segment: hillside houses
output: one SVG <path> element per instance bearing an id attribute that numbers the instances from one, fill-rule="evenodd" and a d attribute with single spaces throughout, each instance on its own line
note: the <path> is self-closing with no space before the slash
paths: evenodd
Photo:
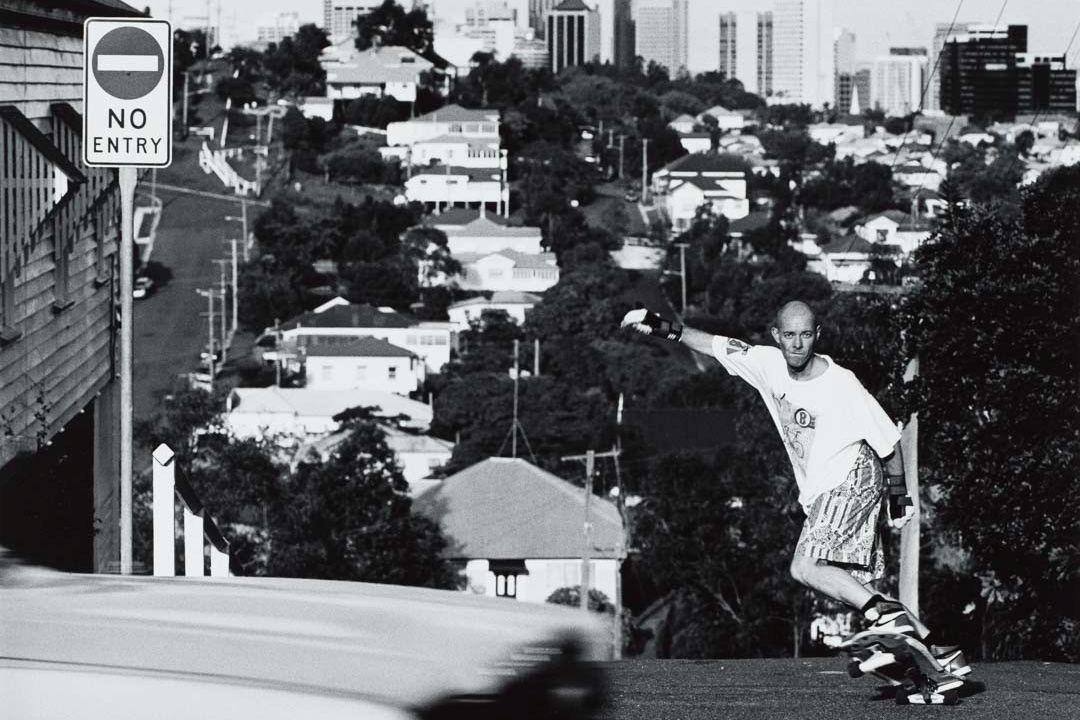
<path id="1" fill-rule="evenodd" d="M 478 210 L 462 208 L 451 208 L 438 215 L 430 215 L 425 220 L 425 224 L 441 231 L 447 236 L 449 250 L 454 257 L 464 253 L 480 253 L 507 249 L 526 254 L 537 254 L 543 251 L 541 244 L 542 236 L 540 228 L 535 227 L 510 225 L 505 218 Z"/>
<path id="2" fill-rule="evenodd" d="M 344 46 L 331 46 L 325 49 L 319 61 L 326 73 L 326 97 L 333 101 L 351 100 L 366 95 L 387 96 L 399 101 L 409 103 L 415 102 L 422 73 L 428 72 L 434 67 L 432 63 L 406 47 L 388 46 L 374 47 L 364 51 L 355 50 L 354 38 L 350 37 L 344 42 L 352 46 L 351 52 Z"/>
<path id="3" fill-rule="evenodd" d="M 653 174 L 653 189 L 660 197 L 659 202 L 663 207 L 673 228 L 678 232 L 687 228 L 702 205 L 709 205 L 714 213 L 733 219 L 744 217 L 750 212 L 747 191 L 748 165 L 742 158 L 729 154 L 708 154 L 698 153 L 678 158 Z"/>

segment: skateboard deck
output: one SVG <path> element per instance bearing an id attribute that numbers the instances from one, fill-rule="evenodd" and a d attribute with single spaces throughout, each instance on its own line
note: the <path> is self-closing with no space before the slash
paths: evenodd
<path id="1" fill-rule="evenodd" d="M 853 636 L 839 646 L 839 650 L 849 655 L 848 673 L 853 677 L 871 673 L 887 682 L 885 694 L 892 693 L 898 704 L 955 704 L 961 697 L 980 692 L 986 686 L 963 679 L 971 670 L 962 660 L 958 667 L 944 668 L 924 644 L 904 634 L 864 631 Z"/>

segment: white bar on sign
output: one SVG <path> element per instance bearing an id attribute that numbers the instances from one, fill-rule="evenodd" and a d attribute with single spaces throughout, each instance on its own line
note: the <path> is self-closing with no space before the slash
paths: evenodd
<path id="1" fill-rule="evenodd" d="M 154 55 L 99 55 L 97 59 L 97 71 L 129 71 L 156 72 L 158 68 L 158 56 Z"/>

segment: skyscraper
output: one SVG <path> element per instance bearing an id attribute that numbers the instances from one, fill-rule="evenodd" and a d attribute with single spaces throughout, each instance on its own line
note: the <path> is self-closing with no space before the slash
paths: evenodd
<path id="1" fill-rule="evenodd" d="M 528 23 L 534 30 L 537 38 L 545 40 L 547 28 L 547 16 L 555 5 L 558 4 L 557 0 L 529 0 L 529 12 Z"/>
<path id="2" fill-rule="evenodd" d="M 939 23 L 935 25 L 935 30 L 928 59 L 928 71 L 929 85 L 923 105 L 926 112 L 933 113 L 940 113 L 942 109 L 941 103 L 940 80 L 942 68 L 941 63 L 944 59 L 939 60 L 948 34 L 958 34 L 966 32 L 971 23 Z"/>
<path id="3" fill-rule="evenodd" d="M 626 69 L 633 66 L 635 57 L 635 26 L 633 18 L 633 0 L 614 0 L 614 62 L 616 66 Z"/>
<path id="4" fill-rule="evenodd" d="M 756 93 L 763 98 L 773 96 L 774 86 L 773 16 L 771 11 L 757 13 L 756 24 Z"/>
<path id="5" fill-rule="evenodd" d="M 902 117 L 921 109 L 922 99 L 922 91 L 925 86 L 928 69 L 926 48 L 891 48 L 889 55 L 879 56 L 874 59 L 871 70 L 870 105 L 883 111 L 886 115 Z"/>
<path id="6" fill-rule="evenodd" d="M 341 39 L 345 38 L 354 33 L 354 26 L 358 16 L 369 13 L 381 5 L 381 0 L 324 0 L 324 18 L 323 29 L 332 36 Z"/>
<path id="7" fill-rule="evenodd" d="M 548 15 L 547 39 L 552 71 L 558 73 L 565 68 L 590 62 L 600 53 L 600 31 L 598 13 L 592 10 L 581 0 L 564 0 L 561 4 L 552 9 Z"/>
<path id="8" fill-rule="evenodd" d="M 970 25 L 964 32 L 951 34 L 946 39 L 939 66 L 940 82 L 940 98 L 942 110 L 951 115 L 971 114 L 988 117 L 1014 117 L 1018 109 L 1017 55 L 1027 51 L 1027 25 L 1010 25 L 1007 29 L 991 25 Z"/>
<path id="9" fill-rule="evenodd" d="M 1020 112 L 1051 113 L 1071 113 L 1076 110 L 1077 92 L 1076 84 L 1077 70 L 1066 68 L 1066 56 L 1041 56 L 1024 54 L 1018 57 L 1017 65 L 1018 83 L 1018 108 Z"/>
<path id="10" fill-rule="evenodd" d="M 735 12 L 721 13 L 719 19 L 719 57 L 718 70 L 724 77 L 729 79 L 737 77 L 738 55 L 738 44 L 737 40 L 738 18 Z"/>
<path id="11" fill-rule="evenodd" d="M 806 103 L 816 107 L 835 103 L 835 87 L 833 29 L 833 0 L 776 0 L 774 19 L 775 32 L 774 59 L 774 88 L 776 94 L 793 103 Z"/>
<path id="12" fill-rule="evenodd" d="M 633 64 L 633 35 L 627 43 L 626 32 L 632 33 L 632 0 L 586 0 L 588 4 L 597 12 L 600 30 L 600 44 L 599 53 L 600 61 L 604 63 L 609 62 L 621 67 L 627 67 Z"/>
<path id="13" fill-rule="evenodd" d="M 635 22 L 635 54 L 641 56 L 646 67 L 651 61 L 667 68 L 672 77 L 687 65 L 688 42 L 688 0 L 637 0 Z"/>
<path id="14" fill-rule="evenodd" d="M 856 105 L 853 111 L 852 101 L 855 94 L 854 78 L 855 70 L 855 34 L 844 28 L 835 28 L 834 33 L 834 58 L 835 88 L 834 92 L 836 108 L 842 112 L 855 114 L 859 112 Z"/>

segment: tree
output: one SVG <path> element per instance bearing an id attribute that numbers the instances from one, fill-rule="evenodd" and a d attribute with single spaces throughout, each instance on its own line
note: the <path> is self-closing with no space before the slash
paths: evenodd
<path id="1" fill-rule="evenodd" d="M 301 26 L 293 36 L 284 38 L 280 43 L 271 43 L 265 52 L 263 61 L 267 82 L 280 93 L 295 97 L 325 94 L 325 72 L 319 62 L 320 51 L 329 44 L 327 32 L 311 23 Z"/>
<path id="2" fill-rule="evenodd" d="M 829 211 L 854 204 L 867 212 L 876 212 L 897 206 L 892 184 L 892 172 L 889 166 L 878 163 L 865 163 L 856 165 L 851 157 L 841 160 L 827 162 L 820 176 L 806 181 L 798 196 L 803 205 Z"/>
<path id="3" fill-rule="evenodd" d="M 1080 557 L 1075 540 L 1080 534 L 1079 485 L 1080 429 L 1077 355 L 1072 340 L 1080 335 L 1077 290 L 1080 284 L 1080 169 L 1068 168 L 1049 172 L 1023 196 L 1020 214 L 1003 216 L 989 206 L 976 206 L 968 211 L 955 207 L 946 216 L 940 233 L 916 254 L 922 281 L 909 306 L 905 325 L 921 359 L 918 401 L 926 478 L 937 496 L 936 512 L 942 539 L 960 547 L 958 572 L 978 578 L 981 585 L 968 595 L 948 599 L 953 608 L 971 602 L 982 620 L 982 650 L 988 658 L 1027 657 L 1076 661 L 1080 656 L 1075 629 L 1080 621 L 1074 598 L 1080 571 Z"/>
<path id="4" fill-rule="evenodd" d="M 289 483 L 289 499 L 272 510 L 272 550 L 268 569 L 274 575 L 349 580 L 456 589 L 461 585 L 460 574 L 442 555 L 449 543 L 436 524 L 425 518 L 412 515 L 408 488 L 383 432 L 369 414 L 358 413 L 345 424 L 348 435 L 325 462 L 300 462 Z"/>
<path id="5" fill-rule="evenodd" d="M 303 309 L 295 274 L 273 262 L 257 262 L 244 264 L 238 278 L 238 319 L 242 326 L 253 332 L 260 333 L 264 328 L 273 326 L 276 321 L 285 321 L 300 313 Z"/>
<path id="6" fill-rule="evenodd" d="M 358 16 L 356 23 L 356 48 L 365 51 L 374 45 L 406 47 L 431 60 L 434 37 L 432 24 L 424 10 L 418 7 L 408 11 L 393 0 L 384 0 L 383 4 L 368 13 Z"/>
<path id="7" fill-rule="evenodd" d="M 331 181 L 346 183 L 399 184 L 401 172 L 397 162 L 386 162 L 378 152 L 363 142 L 355 141 L 325 155 L 322 161 Z"/>

